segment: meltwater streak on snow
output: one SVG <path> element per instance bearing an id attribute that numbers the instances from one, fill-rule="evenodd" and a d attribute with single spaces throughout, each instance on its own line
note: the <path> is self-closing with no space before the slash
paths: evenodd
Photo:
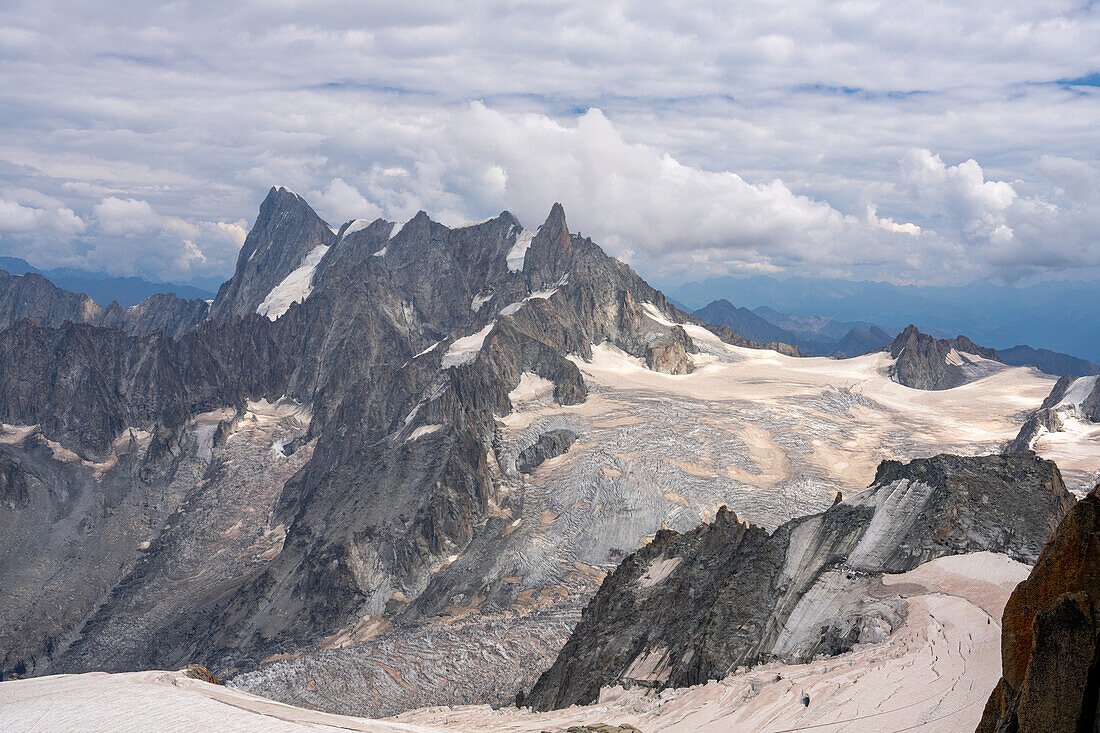
<path id="1" fill-rule="evenodd" d="M 271 290 L 265 299 L 257 308 L 257 313 L 275 321 L 285 313 L 293 303 L 301 302 L 308 298 L 312 290 L 312 279 L 317 266 L 331 247 L 325 245 L 318 245 L 305 256 L 300 266 L 289 274 L 286 278 Z"/>
<path id="2" fill-rule="evenodd" d="M 536 233 L 523 229 L 517 235 L 515 244 L 506 256 L 507 265 L 509 270 L 518 272 L 523 270 L 526 253 Z"/>
<path id="3" fill-rule="evenodd" d="M 477 333 L 455 340 L 441 359 L 441 365 L 444 369 L 466 364 L 472 362 L 480 351 L 485 340 L 495 325 L 495 321 L 489 323 Z"/>

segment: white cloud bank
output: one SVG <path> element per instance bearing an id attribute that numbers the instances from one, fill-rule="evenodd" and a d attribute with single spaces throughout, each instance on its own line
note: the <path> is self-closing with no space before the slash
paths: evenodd
<path id="1" fill-rule="evenodd" d="M 64 264 L 171 277 L 228 272 L 259 201 L 271 184 L 284 184 L 304 194 L 334 224 L 354 217 L 403 219 L 419 208 L 452 225 L 512 209 L 528 226 L 539 223 L 553 201 L 564 202 L 571 225 L 650 274 L 689 278 L 726 272 L 782 272 L 927 282 L 1100 276 L 1097 230 L 1100 97 L 1086 75 L 1100 69 L 1100 6 L 1071 3 L 833 3 L 816 0 L 691 6 L 647 2 L 426 5 L 243 2 L 226 11 L 191 1 L 167 6 L 122 0 L 109 8 L 62 2 L 0 8 L 0 253 L 19 254 L 42 266 Z"/>

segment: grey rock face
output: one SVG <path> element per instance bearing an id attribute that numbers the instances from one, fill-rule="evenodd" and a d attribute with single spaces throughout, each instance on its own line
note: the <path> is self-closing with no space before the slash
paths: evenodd
<path id="1" fill-rule="evenodd" d="M 1054 464 L 1029 454 L 969 458 L 945 455 L 903 463 L 884 461 L 871 488 L 818 514 L 790 521 L 771 533 L 739 521 L 733 513 L 721 510 L 714 522 L 682 535 L 663 530 L 649 545 L 630 556 L 606 579 L 552 667 L 538 681 L 524 703 L 541 711 L 594 701 L 601 687 L 618 684 L 679 688 L 721 678 L 738 667 L 773 660 L 806 661 L 818 654 L 844 652 L 860 641 L 878 641 L 901 623 L 906 609 L 888 592 L 880 592 L 877 575 L 907 571 L 935 557 L 985 550 L 1003 552 L 1023 562 L 1033 562 L 1050 532 L 1074 504 Z"/>
<path id="2" fill-rule="evenodd" d="M 980 363 L 974 362 L 965 355 L 970 354 L 989 360 L 999 361 L 996 351 L 978 346 L 963 335 L 951 340 L 939 339 L 922 333 L 912 324 L 899 334 L 887 349 L 896 362 L 893 366 L 891 376 L 901 384 L 917 389 L 940 390 L 956 387 L 985 375 L 989 371 Z"/>
<path id="3" fill-rule="evenodd" d="M 11 651 L 4 664 L 46 672 L 163 667 L 194 661 L 223 672 L 250 668 L 272 654 L 314 649 L 324 638 L 370 614 L 410 625 L 448 601 L 430 596 L 439 563 L 466 547 L 489 516 L 500 473 L 494 446 L 498 418 L 512 411 L 509 394 L 529 372 L 553 383 L 553 399 L 564 406 L 585 400 L 587 389 L 570 355 L 588 359 L 593 344 L 607 341 L 667 372 L 690 370 L 693 345 L 680 324 L 688 319 L 628 267 L 606 255 L 590 240 L 569 234 L 560 205 L 532 236 L 508 213 L 476 226 L 449 229 L 421 213 L 402 226 L 381 220 L 333 233 L 298 196 L 274 188 L 265 201 L 230 282 L 223 286 L 208 319 L 188 328 L 168 328 L 204 312 L 171 301 L 151 302 L 143 317 L 164 329 L 157 333 L 72 323 L 53 328 L 23 320 L 0 332 L 0 349 L 18 356 L 0 370 L 0 421 L 37 427 L 36 451 L 53 442 L 76 454 L 61 482 L 84 482 L 90 507 L 100 506 L 96 470 L 106 486 L 126 475 L 126 496 L 167 491 L 178 502 L 180 481 L 212 491 L 218 486 L 194 474 L 196 457 L 234 448 L 228 429 L 211 427 L 209 444 L 197 445 L 187 427 L 202 414 L 226 408 L 240 413 L 249 400 L 288 398 L 309 407 L 313 416 L 305 432 L 283 443 L 279 453 L 295 458 L 311 445 L 300 466 L 253 508 L 286 538 L 244 572 L 211 557 L 206 567 L 186 526 L 199 536 L 206 525 L 164 520 L 179 506 L 166 500 L 124 513 L 142 516 L 150 546 L 138 556 L 132 548 L 105 564 L 92 560 L 113 535 L 56 522 L 54 545 L 71 543 L 72 568 L 96 578 L 67 615 L 37 624 L 33 593 L 17 611 L 22 641 L 15 645 L 0 624 L 0 646 Z M 311 292 L 273 321 L 254 311 L 309 252 L 327 246 L 309 281 Z M 164 573 L 183 557 L 210 583 L 202 593 L 164 595 Z M 45 522 L 31 486 L 29 510 L 14 509 L 3 519 L 29 535 Z M 110 468 L 130 427 L 149 435 L 146 443 Z M 18 552 L 2 575 L 21 572 Z M 544 456 L 565 445 L 560 435 Z M 125 629 L 118 618 L 141 618 Z M 11 457 L 27 466 L 26 450 Z"/>

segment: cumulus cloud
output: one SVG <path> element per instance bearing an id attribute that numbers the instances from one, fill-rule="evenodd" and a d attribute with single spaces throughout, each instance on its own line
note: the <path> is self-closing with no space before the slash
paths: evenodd
<path id="1" fill-rule="evenodd" d="M 15 189 L 17 190 L 0 191 L 0 234 L 55 236 L 68 237 L 85 230 L 85 222 L 72 210 L 59 201 L 32 191 Z"/>
<path id="2" fill-rule="evenodd" d="M 93 208 L 100 230 L 110 236 L 121 236 L 145 234 L 161 225 L 162 219 L 152 208 L 148 202 L 131 198 L 127 199 L 107 197 Z"/>

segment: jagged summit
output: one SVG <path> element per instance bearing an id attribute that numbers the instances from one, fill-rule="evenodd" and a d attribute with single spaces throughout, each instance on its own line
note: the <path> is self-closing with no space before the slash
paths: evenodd
<path id="1" fill-rule="evenodd" d="M 328 634 L 368 614 L 413 622 L 447 597 L 430 585 L 441 560 L 465 548 L 499 507 L 500 470 L 493 449 L 498 419 L 513 411 L 511 392 L 532 380 L 547 384 L 554 403 L 571 405 L 587 398 L 586 386 L 572 358 L 591 359 L 593 346 L 607 342 L 656 370 L 682 374 L 691 369 L 692 342 L 680 324 L 687 319 L 630 268 L 568 230 L 564 209 L 556 204 L 536 232 L 525 231 L 510 213 L 473 226 L 449 228 L 421 212 L 403 224 L 380 220 L 344 225 L 339 237 L 300 196 L 276 186 L 267 195 L 239 256 L 234 275 L 220 290 L 207 319 L 178 337 L 129 337 L 114 329 L 91 326 L 52 329 L 32 324 L 2 332 L 21 380 L 0 380 L 4 423 L 30 426 L 59 450 L 77 450 L 73 495 L 94 497 L 95 476 L 79 460 L 121 465 L 159 492 L 193 463 L 186 456 L 209 454 L 207 425 L 225 435 L 255 403 L 292 405 L 310 418 L 293 444 L 310 446 L 294 476 L 285 476 L 271 510 L 271 525 L 285 528 L 285 540 L 255 568 L 194 589 L 165 617 L 154 601 L 195 538 L 183 535 L 140 551 L 118 546 L 119 560 L 53 623 L 6 645 L 0 668 L 21 664 L 34 671 L 163 666 L 186 654 L 224 669 L 252 665 L 273 653 L 314 647 Z M 10 448 L 14 477 L 41 473 L 37 439 Z M 127 521 L 164 527 L 172 502 L 151 501 Z M 28 506 L 53 511 L 40 482 L 28 478 Z M 40 537 L 22 548 L 26 557 L 49 556 L 52 539 Z M 36 617 L 34 597 L 4 611 L 21 620 Z M 53 646 L 51 629 L 75 629 L 72 645 Z M 128 450 L 126 434 L 144 436 Z"/>
<path id="2" fill-rule="evenodd" d="M 257 218 L 240 251 L 234 275 L 219 290 L 212 307 L 213 317 L 240 317 L 257 309 L 271 290 L 303 265 L 304 259 L 319 247 L 332 245 L 336 237 L 328 226 L 302 198 L 288 189 L 280 186 L 271 188 L 267 196 L 261 204 Z"/>
<path id="3" fill-rule="evenodd" d="M 891 376 L 901 384 L 917 389 L 940 390 L 956 387 L 987 375 L 1003 367 L 995 350 L 978 346 L 965 336 L 958 336 L 954 339 L 938 339 L 930 335 L 921 333 L 915 325 L 909 324 L 885 350 L 896 360 L 891 369 Z"/>

